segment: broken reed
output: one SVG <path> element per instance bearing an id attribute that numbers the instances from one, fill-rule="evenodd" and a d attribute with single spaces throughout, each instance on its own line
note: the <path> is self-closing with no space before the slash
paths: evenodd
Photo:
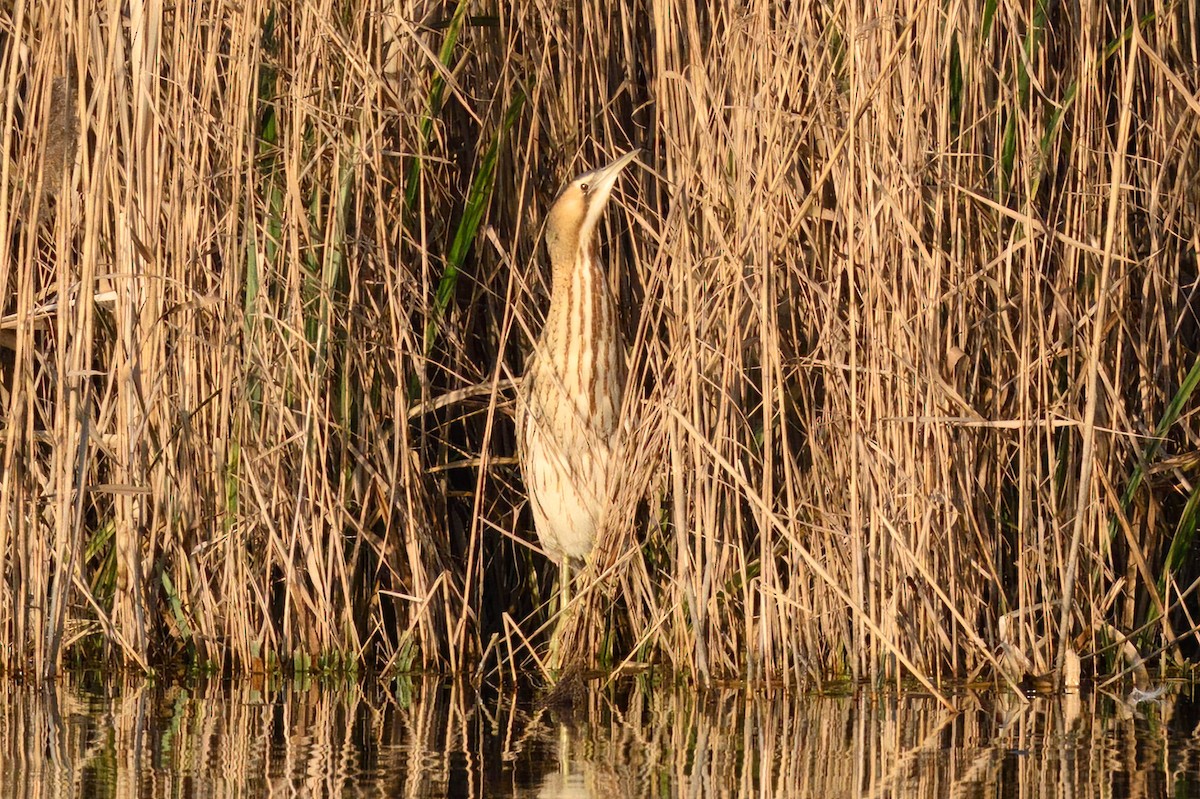
<path id="1" fill-rule="evenodd" d="M 0 520 L 0 669 L 39 676 L 106 654 L 136 667 L 469 669 L 510 678 L 543 649 L 553 571 L 536 552 L 512 455 L 511 386 L 547 301 L 539 244 L 541 217 L 564 179 L 635 143 L 648 152 L 606 224 L 632 354 L 627 461 L 611 527 L 562 630 L 589 664 L 662 663 L 693 677 L 1004 677 L 1050 672 L 1071 651 L 1100 674 L 1160 650 L 1169 662 L 1196 652 L 1195 447 L 1197 224 L 1200 219 L 1197 0 L 1130 8 L 1007 2 L 868 10 L 825 4 L 634 2 L 546 10 L 545 4 L 213 2 L 132 6 L 129 17 L 61 2 L 17 3 L 0 18 L 6 103 L 0 222 L 4 240 Z"/>

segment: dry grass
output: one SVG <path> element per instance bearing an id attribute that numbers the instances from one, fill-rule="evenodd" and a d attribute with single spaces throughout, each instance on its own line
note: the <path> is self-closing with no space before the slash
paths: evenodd
<path id="1" fill-rule="evenodd" d="M 546 305 L 539 222 L 563 179 L 635 144 L 649 167 L 627 180 L 605 229 L 632 350 L 627 465 L 616 517 L 562 631 L 591 663 L 663 662 L 696 679 L 739 676 L 795 682 L 834 672 L 874 680 L 1051 672 L 1074 649 L 1099 673 L 1127 666 L 1129 650 L 1183 658 L 1197 652 L 1196 517 L 1197 248 L 1200 244 L 1200 4 L 1159 2 L 1138 20 L 1126 8 L 1014 2 L 860 7 L 822 3 L 610 3 L 226 2 L 86 6 L 19 0 L 0 11 L 6 157 L 0 170 L 0 367 L 0 669 L 39 675 L 103 653 L 142 668 L 179 662 L 220 669 L 430 667 L 513 674 L 542 646 L 552 571 L 534 550 L 512 454 L 511 386 Z"/>

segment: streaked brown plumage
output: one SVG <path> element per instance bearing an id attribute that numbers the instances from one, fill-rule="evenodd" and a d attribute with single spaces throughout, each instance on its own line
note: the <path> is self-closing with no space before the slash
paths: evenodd
<path id="1" fill-rule="evenodd" d="M 617 430 L 625 377 L 625 354 L 619 328 L 617 309 L 598 250 L 595 230 L 619 174 L 640 152 L 635 149 L 608 165 L 581 175 L 566 185 L 548 214 L 545 236 L 551 264 L 551 302 L 546 321 L 526 371 L 518 415 L 518 433 L 522 468 L 539 540 L 547 554 L 565 565 L 588 558 L 610 497 L 614 436 Z"/>

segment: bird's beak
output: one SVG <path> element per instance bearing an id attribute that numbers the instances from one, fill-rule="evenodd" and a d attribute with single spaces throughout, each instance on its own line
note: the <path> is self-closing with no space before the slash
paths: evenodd
<path id="1" fill-rule="evenodd" d="M 592 204 L 603 206 L 609 195 L 620 173 L 637 158 L 641 151 L 640 147 L 636 148 L 621 156 L 609 164 L 592 171 L 589 181 L 590 185 L 588 194 Z"/>

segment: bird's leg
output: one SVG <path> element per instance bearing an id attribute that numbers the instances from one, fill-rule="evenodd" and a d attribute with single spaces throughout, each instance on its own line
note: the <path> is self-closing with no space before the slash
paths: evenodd
<path id="1" fill-rule="evenodd" d="M 551 670 L 557 671 L 563 668 L 564 664 L 562 645 L 562 636 L 565 629 L 566 613 L 570 600 L 570 585 L 571 575 L 569 559 L 564 556 L 559 565 L 558 605 L 557 612 L 554 616 L 554 621 L 551 637 L 548 665 Z"/>
<path id="2" fill-rule="evenodd" d="M 559 609 L 560 615 L 565 613 L 570 600 L 570 593 L 571 571 L 569 558 L 564 556 L 560 568 L 560 604 Z"/>

